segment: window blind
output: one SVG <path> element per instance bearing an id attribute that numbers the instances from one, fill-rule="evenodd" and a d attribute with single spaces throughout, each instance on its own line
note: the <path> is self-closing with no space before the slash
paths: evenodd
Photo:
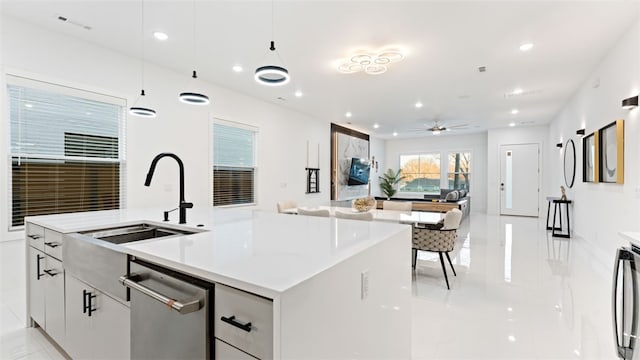
<path id="1" fill-rule="evenodd" d="M 256 130 L 248 127 L 235 126 L 230 124 L 214 123 L 213 130 L 213 205 L 217 206 L 251 204 L 255 203 L 255 177 L 256 173 L 255 144 Z"/>
<path id="2" fill-rule="evenodd" d="M 25 216 L 59 213 L 113 209 L 119 208 L 123 199 L 124 131 L 124 101 L 89 92 L 41 82 L 8 76 L 7 92 L 9 97 L 11 176 L 11 228 L 23 226 Z"/>

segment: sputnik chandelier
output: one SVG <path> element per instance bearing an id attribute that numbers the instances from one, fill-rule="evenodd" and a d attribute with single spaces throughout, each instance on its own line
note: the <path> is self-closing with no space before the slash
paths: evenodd
<path id="1" fill-rule="evenodd" d="M 341 73 L 348 74 L 363 72 L 372 75 L 378 75 L 387 71 L 389 64 L 401 61 L 405 57 L 401 50 L 394 48 L 384 48 L 378 51 L 360 51 L 352 55 L 348 59 L 343 59 L 338 62 L 337 70 Z"/>

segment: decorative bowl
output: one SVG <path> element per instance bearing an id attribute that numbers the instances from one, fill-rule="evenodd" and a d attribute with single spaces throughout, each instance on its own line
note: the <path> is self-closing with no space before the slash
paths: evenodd
<path id="1" fill-rule="evenodd" d="M 374 197 L 365 197 L 363 198 L 358 198 L 353 200 L 352 203 L 352 208 L 355 210 L 359 212 L 364 212 L 368 211 L 372 209 L 376 206 L 376 201 Z"/>

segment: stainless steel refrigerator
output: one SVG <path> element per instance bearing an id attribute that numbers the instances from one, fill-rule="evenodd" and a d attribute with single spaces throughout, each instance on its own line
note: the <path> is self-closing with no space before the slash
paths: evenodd
<path id="1" fill-rule="evenodd" d="M 614 333 L 614 338 L 618 357 L 622 359 L 628 360 L 632 359 L 636 360 L 640 359 L 640 343 L 638 337 L 638 316 L 640 296 L 640 291 L 638 282 L 640 266 L 640 248 L 632 244 L 630 247 L 622 247 L 617 250 L 613 281 L 612 302 L 612 313 Z"/>

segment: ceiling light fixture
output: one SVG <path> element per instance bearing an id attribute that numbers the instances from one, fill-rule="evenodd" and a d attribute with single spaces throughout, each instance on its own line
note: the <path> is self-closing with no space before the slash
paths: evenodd
<path id="1" fill-rule="evenodd" d="M 260 84 L 270 86 L 279 86 L 287 84 L 290 80 L 290 76 L 288 71 L 284 66 L 272 65 L 266 65 L 256 68 L 254 78 Z M 275 53 L 280 63 L 284 63 L 280 55 L 276 52 L 275 41 L 271 39 L 269 49 L 271 53 Z M 272 11 L 271 15 L 272 31 L 272 39 L 274 39 L 274 1 L 272 0 Z"/>
<path id="2" fill-rule="evenodd" d="M 339 60 L 337 68 L 338 72 L 346 74 L 350 74 L 363 71 L 368 74 L 373 75 L 378 75 L 387 71 L 389 64 L 400 61 L 404 58 L 404 54 L 402 50 L 391 47 L 387 47 L 376 51 L 366 51 L 358 52 L 345 59 Z"/>
<path id="3" fill-rule="evenodd" d="M 233 71 L 236 72 L 241 72 L 243 71 L 243 67 L 240 65 L 234 65 L 232 68 Z"/>
<path id="4" fill-rule="evenodd" d="M 194 91 L 188 91 L 180 93 L 179 100 L 184 103 L 194 105 L 207 105 L 210 104 L 209 97 L 201 93 Z M 196 5 L 194 0 L 192 4 L 193 10 L 193 17 L 192 21 L 193 27 L 193 59 L 194 65 L 197 59 L 196 54 L 196 17 Z M 192 80 L 190 85 L 193 86 L 193 84 L 197 78 L 197 74 L 196 70 L 192 70 Z"/>
<path id="5" fill-rule="evenodd" d="M 381 126 L 377 123 L 375 123 L 373 126 L 374 129 L 377 129 Z"/>
<path id="6" fill-rule="evenodd" d="M 441 132 L 441 130 L 439 129 L 433 129 L 432 132 L 433 135 L 439 135 Z"/>
<path id="7" fill-rule="evenodd" d="M 519 48 L 520 50 L 524 52 L 528 51 L 532 49 L 534 45 L 533 43 L 523 43 Z"/>
<path id="8" fill-rule="evenodd" d="M 346 114 L 345 112 L 345 116 L 348 118 L 351 118 L 352 117 L 352 113 L 351 112 L 347 112 Z"/>
<path id="9" fill-rule="evenodd" d="M 512 92 L 512 94 L 517 95 L 519 95 L 523 93 L 523 89 L 519 88 L 515 88 Z"/>
<path id="10" fill-rule="evenodd" d="M 510 123 L 509 124 L 510 127 L 514 127 L 517 125 L 513 122 L 512 122 Z"/>
<path id="11" fill-rule="evenodd" d="M 517 109 L 513 109 L 510 111 L 512 112 L 510 113 L 514 115 L 519 113 L 519 110 Z"/>
<path id="12" fill-rule="evenodd" d="M 422 108 L 423 106 L 424 105 L 420 102 L 416 102 L 415 105 L 416 108 Z"/>
<path id="13" fill-rule="evenodd" d="M 397 132 L 393 132 L 392 134 L 394 137 L 398 136 L 398 133 Z"/>
<path id="14" fill-rule="evenodd" d="M 159 31 L 155 31 L 153 34 L 154 38 L 160 41 L 164 41 L 168 39 L 168 35 L 166 33 Z"/>
<path id="15" fill-rule="evenodd" d="M 141 0 L 141 34 L 140 32 L 141 41 L 141 91 L 139 96 L 136 100 L 131 108 L 129 108 L 129 113 L 135 116 L 151 118 L 156 117 L 156 111 L 150 108 L 142 106 L 139 103 L 143 101 L 145 95 L 144 84 L 144 30 L 144 0 Z"/>
<path id="16" fill-rule="evenodd" d="M 298 97 L 298 98 L 303 96 L 303 95 L 302 91 L 298 90 L 293 94 L 297 97 Z"/>

